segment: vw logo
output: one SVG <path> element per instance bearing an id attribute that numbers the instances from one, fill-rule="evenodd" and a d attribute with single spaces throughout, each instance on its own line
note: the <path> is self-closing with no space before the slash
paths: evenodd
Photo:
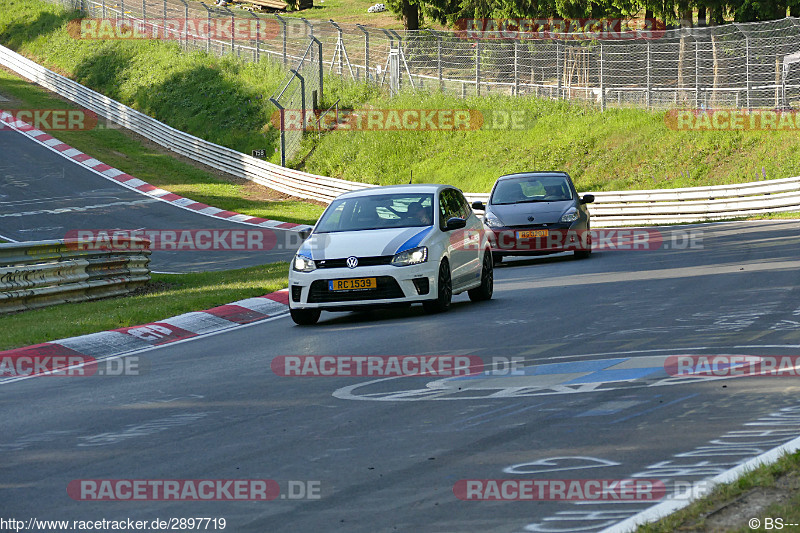
<path id="1" fill-rule="evenodd" d="M 346 263 L 347 266 L 352 269 L 358 266 L 358 261 L 357 257 L 353 256 L 347 258 Z"/>
<path id="2" fill-rule="evenodd" d="M 533 220 L 534 222 L 534 216 L 529 216 L 528 215 L 527 220 L 532 222 Z"/>

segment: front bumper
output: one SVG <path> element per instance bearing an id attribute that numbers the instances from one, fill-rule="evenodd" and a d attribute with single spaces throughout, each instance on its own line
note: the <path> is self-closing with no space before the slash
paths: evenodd
<path id="1" fill-rule="evenodd" d="M 289 304 L 291 309 L 346 309 L 365 306 L 380 306 L 420 302 L 436 298 L 439 261 L 429 261 L 420 264 L 398 267 L 387 265 L 347 268 L 324 268 L 309 272 L 290 271 L 289 280 Z M 342 291 L 329 290 L 329 281 L 352 278 L 376 278 L 377 288 Z"/>
<path id="2" fill-rule="evenodd" d="M 560 223 L 544 227 L 540 226 L 488 228 L 488 236 L 493 253 L 535 255 L 574 251 L 591 250 L 591 233 L 582 223 L 571 224 Z M 526 237 L 520 237 L 520 232 L 535 232 Z"/>

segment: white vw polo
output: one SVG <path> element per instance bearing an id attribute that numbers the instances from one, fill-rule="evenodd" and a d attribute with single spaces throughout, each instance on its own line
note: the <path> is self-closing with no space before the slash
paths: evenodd
<path id="1" fill-rule="evenodd" d="M 428 313 L 448 310 L 452 295 L 467 291 L 473 301 L 490 299 L 493 291 L 493 264 L 486 230 L 459 190 L 447 185 L 420 184 L 369 188 L 342 194 L 330 204 L 298 251 L 291 264 L 289 276 L 291 317 L 299 325 L 315 324 L 323 310 L 344 311 L 370 306 L 422 303 Z"/>

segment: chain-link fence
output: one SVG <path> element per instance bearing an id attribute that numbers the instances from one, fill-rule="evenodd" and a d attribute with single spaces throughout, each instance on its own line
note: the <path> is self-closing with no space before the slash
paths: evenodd
<path id="1" fill-rule="evenodd" d="M 545 98 L 579 100 L 605 107 L 626 105 L 650 108 L 687 107 L 785 108 L 800 105 L 800 20 L 792 17 L 776 21 L 654 32 L 646 38 L 638 34 L 624 34 L 615 39 L 585 39 L 583 34 L 561 34 L 559 39 L 509 39 L 500 33 L 482 33 L 480 39 L 464 32 L 400 31 L 274 15 L 267 15 L 186 0 L 49 0 L 84 12 L 89 17 L 100 18 L 112 25 L 138 24 L 141 32 L 175 40 L 186 50 L 204 50 L 218 55 L 233 54 L 250 61 L 273 60 L 294 68 L 274 99 L 279 109 L 303 109 L 303 125 L 307 122 L 315 103 L 322 104 L 321 71 L 388 86 L 393 92 L 405 88 L 440 91 L 465 97 L 490 94 L 533 95 Z M 291 158 L 303 131 L 285 132 L 286 153 Z M 311 91 L 317 90 L 317 102 L 310 101 Z M 311 74 L 308 64 L 318 65 Z"/>
<path id="2" fill-rule="evenodd" d="M 322 100 L 323 82 L 322 45 L 316 38 L 312 38 L 303 56 L 295 68 L 291 69 L 289 73 L 270 100 L 278 110 L 280 137 L 281 165 L 286 166 L 286 160 L 291 158 L 299 152 L 303 132 L 307 129 L 309 123 L 313 124 L 315 120 L 315 112 Z"/>

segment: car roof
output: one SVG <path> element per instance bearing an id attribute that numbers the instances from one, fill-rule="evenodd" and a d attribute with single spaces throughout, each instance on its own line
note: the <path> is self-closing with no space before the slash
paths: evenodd
<path id="1" fill-rule="evenodd" d="M 522 172 L 504 175 L 498 178 L 497 181 L 519 178 L 524 177 L 565 177 L 569 178 L 568 173 L 563 171 L 532 171 L 530 172 Z"/>
<path id="2" fill-rule="evenodd" d="M 453 186 L 441 184 L 406 184 L 404 185 L 398 185 L 371 187 L 350 191 L 339 196 L 338 198 L 346 198 L 362 196 L 367 196 L 380 194 L 403 193 L 435 193 L 443 189 L 454 188 Z"/>

